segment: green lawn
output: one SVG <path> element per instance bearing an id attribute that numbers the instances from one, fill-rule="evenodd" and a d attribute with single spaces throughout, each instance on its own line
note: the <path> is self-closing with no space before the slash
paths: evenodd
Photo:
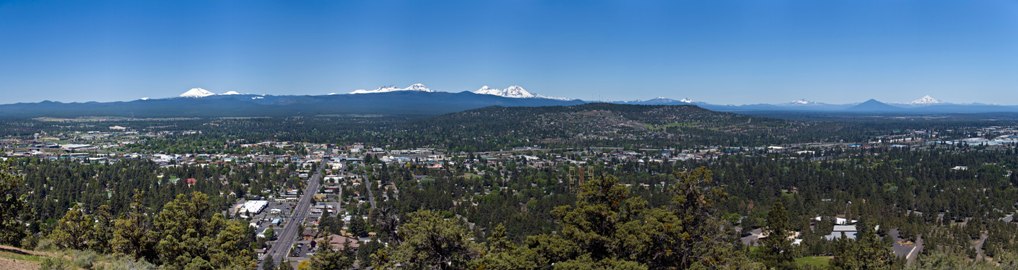
<path id="1" fill-rule="evenodd" d="M 829 268 L 832 257 L 826 256 L 809 256 L 807 257 L 796 258 L 795 263 L 799 266 L 810 266 L 820 268 Z"/>

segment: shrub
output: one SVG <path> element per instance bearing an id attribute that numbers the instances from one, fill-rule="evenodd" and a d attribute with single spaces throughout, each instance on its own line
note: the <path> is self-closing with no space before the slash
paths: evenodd
<path id="1" fill-rule="evenodd" d="M 40 266 L 40 270 L 64 270 L 69 268 L 66 263 L 66 262 L 60 259 L 50 258 L 46 258 L 41 262 Z"/>
<path id="2" fill-rule="evenodd" d="M 87 269 L 93 269 L 94 265 L 97 255 L 94 251 L 75 251 L 71 253 L 74 265 L 80 268 Z"/>

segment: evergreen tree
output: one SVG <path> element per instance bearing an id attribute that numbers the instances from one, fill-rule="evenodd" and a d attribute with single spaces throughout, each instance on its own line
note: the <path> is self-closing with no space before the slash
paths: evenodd
<path id="1" fill-rule="evenodd" d="M 319 228 L 321 228 L 321 231 L 325 233 L 340 234 L 343 226 L 342 221 L 338 216 L 334 215 L 324 214 L 320 219 L 319 224 Z"/>
<path id="2" fill-rule="evenodd" d="M 243 222 L 232 220 L 226 220 L 221 214 L 215 214 L 213 217 L 213 223 L 224 223 L 224 225 L 220 225 L 220 231 L 209 231 L 215 234 L 212 247 L 210 246 L 207 251 L 210 259 L 210 263 L 217 268 L 231 267 L 254 268 L 256 263 L 252 244 L 254 233 L 249 225 Z"/>
<path id="3" fill-rule="evenodd" d="M 93 215 L 90 216 L 94 219 L 93 227 L 89 232 L 89 249 L 101 253 L 110 253 L 111 241 L 113 236 L 114 222 L 109 205 L 104 204 L 99 207 Z"/>
<path id="4" fill-rule="evenodd" d="M 759 268 L 740 251 L 734 249 L 733 242 L 722 230 L 726 227 L 711 208 L 714 201 L 725 194 L 712 185 L 711 171 L 701 168 L 680 175 L 680 184 L 675 187 L 675 195 L 669 207 L 650 208 L 642 198 L 630 195 L 630 190 L 612 177 L 594 179 L 582 185 L 575 206 L 560 206 L 554 212 L 561 226 L 561 232 L 528 237 L 523 246 L 516 247 L 504 238 L 502 231 L 498 226 L 489 238 L 489 252 L 475 263 L 477 268 L 492 269 L 532 269 L 554 264 L 556 268 L 571 269 L 653 269 L 724 268 L 746 269 Z"/>
<path id="5" fill-rule="evenodd" d="M 894 258 L 889 245 L 880 239 L 873 229 L 868 226 L 865 222 L 861 221 L 857 224 L 858 233 L 856 240 L 846 239 L 840 239 L 836 245 L 835 255 L 830 264 L 837 269 L 887 269 L 893 264 Z"/>
<path id="6" fill-rule="evenodd" d="M 488 238 L 488 250 L 483 256 L 473 262 L 473 268 L 478 269 L 503 270 L 520 269 L 536 269 L 538 265 L 526 259 L 537 257 L 531 250 L 519 248 L 514 243 L 507 238 L 504 225 L 498 224 Z"/>
<path id="7" fill-rule="evenodd" d="M 368 235 L 368 231 L 367 224 L 363 218 L 359 214 L 355 214 L 351 216 L 351 220 L 348 225 L 351 233 L 358 237 L 364 237 Z"/>
<path id="8" fill-rule="evenodd" d="M 127 213 L 114 221 L 113 230 L 113 236 L 110 245 L 111 250 L 115 253 L 128 255 L 136 259 L 145 257 L 154 258 L 153 247 L 154 244 L 149 236 L 152 225 L 148 215 L 146 215 L 142 201 L 143 194 L 137 191 L 133 194 L 133 198 Z"/>
<path id="9" fill-rule="evenodd" d="M 0 244 L 14 245 L 18 245 L 25 236 L 25 229 L 23 222 L 24 214 L 32 210 L 26 208 L 26 199 L 23 192 L 18 191 L 22 182 L 21 177 L 16 177 L 12 174 L 8 172 L 9 168 L 6 161 L 0 165 Z"/>
<path id="10" fill-rule="evenodd" d="M 153 222 L 156 242 L 155 248 L 159 261 L 165 266 L 173 268 L 231 268 L 235 267 L 246 268 L 253 268 L 257 265 L 252 248 L 253 233 L 248 225 L 239 221 L 228 220 L 214 210 L 206 195 L 197 191 L 189 196 L 180 193 L 174 200 L 166 204 Z"/>
<path id="11" fill-rule="evenodd" d="M 399 231 L 400 237 L 404 241 L 377 252 L 375 258 L 377 267 L 388 269 L 399 265 L 406 268 L 415 269 L 464 269 L 470 261 L 478 256 L 481 248 L 471 240 L 471 236 L 459 221 L 443 217 L 439 213 L 427 210 L 422 210 L 408 215 L 408 222 L 400 226 Z"/>
<path id="12" fill-rule="evenodd" d="M 67 211 L 63 217 L 58 221 L 56 226 L 48 237 L 53 240 L 55 245 L 61 248 L 84 250 L 92 245 L 89 237 L 94 227 L 94 223 L 92 218 L 83 211 L 77 203 L 71 209 Z"/>
<path id="13" fill-rule="evenodd" d="M 348 269 L 352 268 L 354 263 L 354 257 L 351 251 L 350 253 L 351 248 L 347 247 L 342 251 L 334 251 L 328 242 L 323 241 L 318 244 L 317 252 L 310 258 L 310 269 L 316 269 L 331 270 Z"/>
<path id="14" fill-rule="evenodd" d="M 498 224 L 488 238 L 489 252 L 503 252 L 511 250 L 515 247 L 514 243 L 508 239 L 505 226 L 502 224 Z"/>
<path id="15" fill-rule="evenodd" d="M 769 268 L 788 269 L 794 268 L 792 264 L 794 258 L 792 252 L 791 240 L 789 238 L 791 232 L 790 230 L 788 214 L 783 203 L 778 199 L 770 210 L 767 215 L 767 228 L 766 226 L 767 237 L 763 239 L 763 256 L 764 262 Z"/>
<path id="16" fill-rule="evenodd" d="M 266 270 L 271 270 L 276 269 L 276 266 L 272 257 L 266 257 L 263 262 L 261 266 L 261 269 Z"/>
<path id="17" fill-rule="evenodd" d="M 676 242 L 675 249 L 670 251 L 668 247 L 655 248 L 661 254 L 647 254 L 656 258 L 665 258 L 656 263 L 651 263 L 651 268 L 669 268 L 675 266 L 682 268 L 696 267 L 719 268 L 732 268 L 747 269 L 760 267 L 750 262 L 744 253 L 735 249 L 732 244 L 735 240 L 730 233 L 725 232 L 730 228 L 730 224 L 725 224 L 720 215 L 717 203 L 726 199 L 727 194 L 722 187 L 716 184 L 711 170 L 704 167 L 699 167 L 688 172 L 677 173 L 678 181 L 674 188 L 672 201 L 668 207 L 677 218 L 677 222 L 662 224 L 662 228 L 656 230 L 661 231 L 668 228 L 680 228 Z"/>

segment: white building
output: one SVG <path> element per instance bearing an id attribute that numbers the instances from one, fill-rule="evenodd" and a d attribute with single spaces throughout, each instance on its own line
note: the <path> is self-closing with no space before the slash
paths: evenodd
<path id="1" fill-rule="evenodd" d="M 843 238 L 851 239 L 855 240 L 858 231 L 855 225 L 835 225 L 833 228 L 832 233 L 824 237 L 827 240 L 833 240 Z"/>
<path id="2" fill-rule="evenodd" d="M 248 218 L 247 214 L 258 214 L 262 212 L 266 207 L 269 201 L 263 200 L 250 200 L 252 201 L 247 201 L 238 208 L 238 212 L 242 218 Z"/>

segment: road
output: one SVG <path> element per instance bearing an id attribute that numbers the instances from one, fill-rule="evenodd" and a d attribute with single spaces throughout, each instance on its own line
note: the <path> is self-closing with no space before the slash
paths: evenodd
<path id="1" fill-rule="evenodd" d="M 299 227 L 307 216 L 311 205 L 312 197 L 316 194 L 319 189 L 322 175 L 320 168 L 314 175 L 309 178 L 307 185 L 297 205 L 289 218 L 286 222 L 283 230 L 279 235 L 278 239 L 271 247 L 268 252 L 268 258 L 273 259 L 276 265 L 282 263 L 282 259 L 286 257 L 297 238 Z M 261 262 L 258 267 L 261 268 Z"/>
<path id="2" fill-rule="evenodd" d="M 368 175 L 366 174 L 362 176 L 364 180 L 365 186 L 367 188 L 367 192 L 369 196 L 369 206 L 370 204 L 372 210 L 376 209 L 376 203 L 372 188 L 374 186 L 378 184 L 374 182 L 376 181 L 369 180 Z"/>
<path id="3" fill-rule="evenodd" d="M 907 262 L 910 264 L 915 262 L 918 255 L 919 254 L 921 254 L 924 248 L 924 240 L 923 240 L 921 235 L 917 235 L 917 239 L 915 242 L 916 246 L 906 257 Z"/>

